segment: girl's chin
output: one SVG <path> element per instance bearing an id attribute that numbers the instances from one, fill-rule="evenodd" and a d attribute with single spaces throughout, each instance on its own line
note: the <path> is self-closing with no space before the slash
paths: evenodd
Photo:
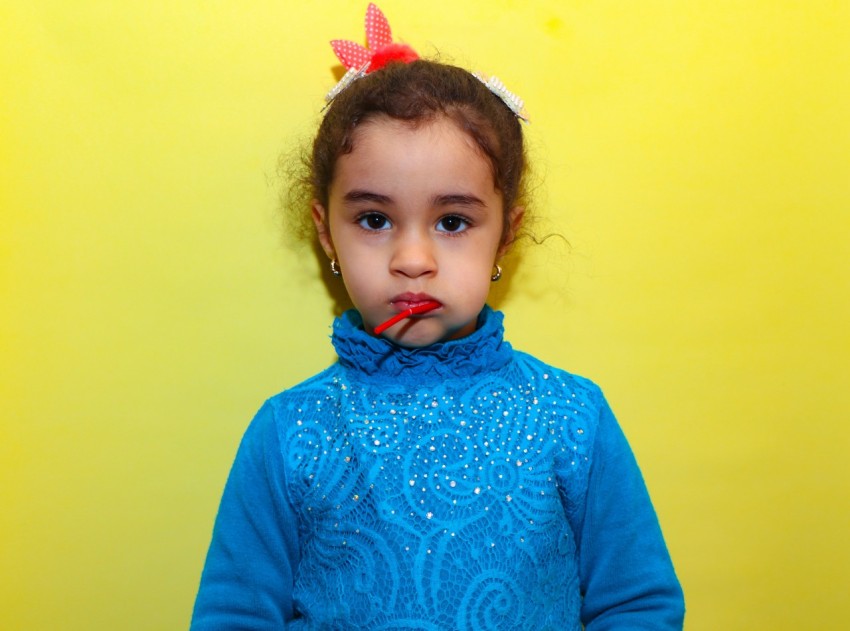
<path id="1" fill-rule="evenodd" d="M 424 319 L 417 321 L 406 321 L 381 334 L 382 337 L 401 347 L 413 349 L 425 347 L 434 344 L 459 339 L 466 337 L 475 331 L 475 322 L 453 331 L 448 331 L 442 327 L 432 326 Z"/>

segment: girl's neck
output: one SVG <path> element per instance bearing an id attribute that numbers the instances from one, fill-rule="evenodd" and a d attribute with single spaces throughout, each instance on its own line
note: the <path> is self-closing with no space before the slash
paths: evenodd
<path id="1" fill-rule="evenodd" d="M 470 335 L 460 339 L 437 343 L 425 347 L 412 349 L 401 347 L 385 339 L 373 336 L 364 330 L 362 320 L 358 312 L 353 310 L 348 311 L 335 320 L 332 341 L 339 357 L 339 362 L 351 379 L 401 384 L 406 386 L 434 384 L 449 379 L 468 379 L 490 371 L 501 369 L 511 359 L 512 347 L 503 338 L 503 315 L 485 306 L 479 317 L 477 330 Z"/>

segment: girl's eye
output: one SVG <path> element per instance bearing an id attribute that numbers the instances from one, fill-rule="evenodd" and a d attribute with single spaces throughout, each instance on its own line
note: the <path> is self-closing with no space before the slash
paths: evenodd
<path id="1" fill-rule="evenodd" d="M 357 223 L 364 229 L 372 231 L 376 231 L 388 229 L 390 225 L 388 218 L 379 213 L 371 212 L 373 213 L 366 213 L 358 218 Z"/>
<path id="2" fill-rule="evenodd" d="M 437 225 L 437 230 L 439 231 L 453 233 L 464 231 L 469 227 L 469 222 L 463 217 L 456 215 L 449 215 L 440 219 Z"/>

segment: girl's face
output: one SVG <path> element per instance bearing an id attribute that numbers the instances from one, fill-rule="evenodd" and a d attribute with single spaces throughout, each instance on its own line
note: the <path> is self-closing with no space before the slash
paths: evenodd
<path id="1" fill-rule="evenodd" d="M 442 306 L 423 315 L 405 319 L 381 335 L 404 347 L 419 347 L 472 334 L 488 294 L 494 262 L 504 251 L 521 219 L 522 209 L 513 209 L 509 215 L 508 237 L 502 242 L 503 226 L 502 196 L 494 184 L 489 163 L 469 137 L 443 116 L 417 127 L 385 117 L 366 122 L 356 133 L 353 151 L 337 159 L 327 209 L 314 201 L 313 214 L 321 244 L 328 257 L 338 259 L 347 292 L 363 319 L 367 331 L 412 306 L 434 299 Z"/>

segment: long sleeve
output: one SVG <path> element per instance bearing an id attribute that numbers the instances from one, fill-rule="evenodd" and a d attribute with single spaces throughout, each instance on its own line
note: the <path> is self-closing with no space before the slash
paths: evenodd
<path id="1" fill-rule="evenodd" d="M 581 588 L 583 594 L 582 619 L 587 631 L 603 631 L 633 629 L 671 630 L 683 628 L 684 600 L 658 521 L 640 471 L 628 443 L 607 404 L 602 404 L 590 471 L 585 513 L 580 534 L 580 566 Z"/>
<path id="2" fill-rule="evenodd" d="M 292 591 L 294 569 L 298 560 L 298 531 L 296 514 L 287 497 L 280 445 L 271 404 L 267 403 L 258 413 L 246 432 L 237 454 L 222 497 L 195 605 L 191 631 L 282 629 L 293 616 Z"/>

